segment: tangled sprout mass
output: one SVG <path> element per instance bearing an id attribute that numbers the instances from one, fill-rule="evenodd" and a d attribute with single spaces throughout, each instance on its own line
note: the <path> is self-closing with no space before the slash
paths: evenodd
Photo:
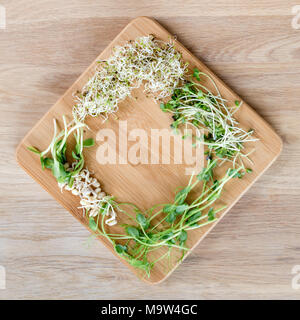
<path id="1" fill-rule="evenodd" d="M 127 43 L 123 46 L 117 46 L 113 49 L 113 53 L 106 61 L 99 61 L 99 66 L 94 75 L 87 83 L 81 92 L 76 94 L 76 98 L 77 102 L 73 109 L 73 116 L 82 122 L 87 115 L 94 116 L 102 115 L 105 119 L 110 114 L 118 111 L 118 103 L 123 100 L 131 94 L 132 89 L 137 88 L 144 84 L 145 93 L 152 95 L 154 99 L 159 100 L 171 95 L 173 91 L 184 78 L 187 68 L 187 64 L 182 64 L 181 54 L 176 51 L 172 42 L 167 43 L 156 39 L 150 35 L 149 36 L 141 37 Z"/>

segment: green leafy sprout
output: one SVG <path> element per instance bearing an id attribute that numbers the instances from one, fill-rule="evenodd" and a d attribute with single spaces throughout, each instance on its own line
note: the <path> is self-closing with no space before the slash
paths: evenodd
<path id="1" fill-rule="evenodd" d="M 237 176 L 242 168 L 227 171 L 225 175 L 219 180 L 214 179 L 213 170 L 217 164 L 217 159 L 212 161 L 209 160 L 206 167 L 197 175 L 191 177 L 187 186 L 176 192 L 173 203 L 156 205 L 142 213 L 134 204 L 111 202 L 115 209 L 127 215 L 133 224 L 123 224 L 124 233 L 108 233 L 103 219 L 106 213 L 103 210 L 102 219 L 95 221 L 92 217 L 89 224 L 95 235 L 106 237 L 114 247 L 117 254 L 131 265 L 144 271 L 147 276 L 150 276 L 151 270 L 156 263 L 163 259 L 168 259 L 170 266 L 171 252 L 174 249 L 180 250 L 182 254 L 178 261 L 181 261 L 189 249 L 186 244 L 188 237 L 188 232 L 209 225 L 217 220 L 217 214 L 227 206 L 215 208 L 214 203 L 219 199 L 224 186 L 229 180 Z M 200 182 L 202 186 L 201 192 L 193 202 L 187 200 L 191 192 Z M 165 248 L 166 252 L 162 254 L 159 258 L 152 259 L 152 253 L 161 248 Z M 127 205 L 133 207 L 136 214 L 135 216 L 126 210 Z"/>
<path id="2" fill-rule="evenodd" d="M 214 155 L 223 161 L 231 161 L 234 169 L 238 160 L 245 171 L 243 159 L 247 159 L 251 162 L 249 156 L 255 149 L 245 155 L 242 151 L 244 148 L 244 143 L 258 140 L 252 136 L 253 130 L 246 131 L 240 127 L 238 122 L 233 116 L 243 103 L 235 100 L 235 106 L 231 108 L 227 106 L 225 98 L 223 99 L 215 83 L 211 77 L 195 68 L 192 76 L 199 82 L 191 81 L 186 81 L 184 85 L 175 89 L 170 100 L 165 103 L 161 103 L 160 107 L 162 111 L 172 113 L 173 122 L 171 126 L 175 131 L 181 126 L 189 127 L 197 131 L 194 136 L 195 142 L 194 147 L 202 143 L 208 148 L 207 155 Z M 200 82 L 202 78 L 207 78 L 210 82 L 217 93 L 215 94 Z M 204 135 L 200 132 L 204 130 Z"/>
<path id="3" fill-rule="evenodd" d="M 36 147 L 28 147 L 29 150 L 39 155 L 41 163 L 43 169 L 47 168 L 51 170 L 58 183 L 72 185 L 74 178 L 84 167 L 84 162 L 83 149 L 94 145 L 94 139 L 89 139 L 83 140 L 84 128 L 87 128 L 87 125 L 81 122 L 71 122 L 68 126 L 65 116 L 63 116 L 64 129 L 59 134 L 57 131 L 57 124 L 56 119 L 53 119 L 54 134 L 51 142 L 47 149 L 41 152 Z M 75 165 L 71 168 L 66 167 L 67 160 L 66 156 L 67 144 L 67 139 L 72 133 L 76 142 L 72 155 L 75 161 Z M 49 152 L 52 157 L 46 157 Z"/>

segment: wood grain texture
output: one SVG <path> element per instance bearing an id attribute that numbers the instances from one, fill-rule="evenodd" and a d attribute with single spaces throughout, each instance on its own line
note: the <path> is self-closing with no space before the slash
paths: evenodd
<path id="1" fill-rule="evenodd" d="M 299 292 L 291 288 L 291 267 L 300 263 L 299 238 L 299 178 L 294 174 L 299 168 L 299 85 L 300 55 L 299 31 L 291 28 L 291 7 L 297 3 L 293 1 L 264 1 L 256 2 L 234 1 L 200 2 L 190 1 L 169 6 L 166 0 L 147 3 L 131 1 L 124 3 L 100 1 L 46 1 L 42 4 L 30 1 L 2 1 L 7 11 L 7 29 L 0 32 L 1 60 L 0 89 L 2 150 L 1 173 L 0 264 L 7 268 L 7 289 L 0 292 L 0 297 L 35 298 L 207 298 L 299 298 Z M 144 14 L 153 16 L 170 31 L 177 34 L 179 40 L 212 69 L 279 132 L 284 141 L 284 150 L 279 159 L 242 199 L 185 262 L 184 269 L 180 268 L 163 284 L 149 288 L 124 271 L 124 267 L 99 243 L 87 250 L 83 244 L 89 234 L 44 192 L 16 167 L 14 151 L 21 138 L 75 80 L 89 64 L 133 17 Z"/>

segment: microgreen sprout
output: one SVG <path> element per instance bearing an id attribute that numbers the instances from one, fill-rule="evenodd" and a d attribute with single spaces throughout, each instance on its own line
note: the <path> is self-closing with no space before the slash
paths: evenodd
<path id="1" fill-rule="evenodd" d="M 100 235 L 106 237 L 113 245 L 117 254 L 131 265 L 143 271 L 149 277 L 152 268 L 158 261 L 168 258 L 170 263 L 172 249 L 180 250 L 182 254 L 179 260 L 182 260 L 188 250 L 186 243 L 188 239 L 188 231 L 204 227 L 216 221 L 218 213 L 223 210 L 226 206 L 216 208 L 212 207 L 220 196 L 224 186 L 229 180 L 237 176 L 242 168 L 232 170 L 228 170 L 224 177 L 219 180 L 214 179 L 213 169 L 216 165 L 217 160 L 209 161 L 206 167 L 196 176 L 192 176 L 187 186 L 177 191 L 173 202 L 168 204 L 157 205 L 143 212 L 134 206 L 135 216 L 130 216 L 134 224 L 124 224 L 124 233 L 119 234 L 113 233 L 108 233 L 103 223 L 98 223 L 93 220 L 90 223 L 90 227 L 96 235 Z M 188 202 L 187 199 L 190 193 L 199 183 L 202 183 L 202 193 L 192 202 Z M 167 248 L 167 253 L 163 251 L 162 255 L 158 258 L 153 259 L 152 253 L 161 248 Z M 114 203 L 115 209 L 124 212 L 123 204 Z"/>
<path id="2" fill-rule="evenodd" d="M 85 123 L 73 121 L 67 125 L 65 116 L 63 118 L 64 128 L 61 132 L 57 133 L 57 123 L 55 119 L 53 120 L 54 126 L 54 133 L 52 141 L 46 150 L 42 152 L 34 147 L 28 147 L 29 150 L 39 155 L 41 163 L 43 169 L 47 168 L 51 170 L 53 175 L 56 179 L 61 190 L 64 189 L 71 191 L 75 195 L 80 197 L 81 208 L 87 213 L 90 219 L 90 225 L 91 229 L 96 229 L 92 219 L 104 211 L 108 218 L 105 222 L 109 225 L 113 225 L 117 223 L 113 197 L 107 195 L 101 190 L 99 181 L 91 176 L 87 168 L 84 168 L 84 157 L 83 152 L 84 148 L 90 147 L 94 145 L 94 138 L 83 139 L 84 132 L 84 128 L 88 128 Z M 67 144 L 67 138 L 73 133 L 75 140 L 75 146 L 72 152 L 73 161 L 70 166 L 66 156 Z M 46 156 L 50 153 L 51 157 Z"/>
<path id="3" fill-rule="evenodd" d="M 111 56 L 106 61 L 100 61 L 96 72 L 80 92 L 76 94 L 77 103 L 73 109 L 73 114 L 75 118 L 82 120 L 88 115 L 93 116 L 101 115 L 106 119 L 108 115 L 117 111 L 119 102 L 131 95 L 132 89 L 137 88 L 144 84 L 144 92 L 151 95 L 158 100 L 169 96 L 183 78 L 186 71 L 187 65 L 183 65 L 181 58 L 181 54 L 175 50 L 173 42 L 163 42 L 150 35 L 138 38 L 134 41 L 127 42 L 125 45 L 115 47 Z"/>
<path id="4" fill-rule="evenodd" d="M 56 179 L 58 183 L 65 183 L 71 185 L 75 176 L 83 169 L 84 163 L 83 150 L 84 146 L 87 142 L 83 140 L 83 129 L 88 127 L 87 125 L 81 122 L 72 122 L 68 125 L 67 125 L 65 116 L 63 116 L 64 130 L 59 133 L 57 131 L 57 124 L 56 119 L 53 119 L 53 124 L 54 130 L 53 138 L 50 144 L 47 149 L 41 152 L 37 149 L 33 147 L 28 147 L 29 150 L 39 154 L 42 167 L 44 169 L 45 167 L 52 170 L 53 175 Z M 75 148 L 73 151 L 73 155 L 75 159 L 76 157 L 76 162 L 72 169 L 68 169 L 67 164 L 66 152 L 67 146 L 67 139 L 73 132 L 76 142 Z M 53 157 L 49 158 L 45 156 L 49 153 Z"/>
<path id="5" fill-rule="evenodd" d="M 244 143 L 258 140 L 252 136 L 254 130 L 246 131 L 240 127 L 238 122 L 232 115 L 238 109 L 228 107 L 225 99 L 223 99 L 213 79 L 208 75 L 194 68 L 193 76 L 198 80 L 201 80 L 200 76 L 209 79 L 217 93 L 215 94 L 200 82 L 186 81 L 184 85 L 175 89 L 169 101 L 160 105 L 161 110 L 165 112 L 171 112 L 173 120 L 171 127 L 176 130 L 179 126 L 190 126 L 196 130 L 196 134 L 194 137 L 196 141 L 194 145 L 203 144 L 208 147 L 208 155 L 213 154 L 219 158 L 233 163 L 234 168 L 238 159 L 243 167 L 243 158 L 248 158 L 249 154 L 243 154 Z M 236 106 L 241 107 L 241 102 L 235 101 Z M 204 135 L 200 132 L 204 130 Z"/>

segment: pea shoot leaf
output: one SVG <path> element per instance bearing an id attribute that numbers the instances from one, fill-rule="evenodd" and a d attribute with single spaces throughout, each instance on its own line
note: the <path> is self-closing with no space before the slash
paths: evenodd
<path id="1" fill-rule="evenodd" d="M 139 213 L 136 215 L 136 219 L 138 222 L 143 228 L 143 229 L 147 229 L 148 228 L 150 223 L 149 222 L 145 216 L 143 214 Z"/>
<path id="2" fill-rule="evenodd" d="M 166 213 L 170 213 L 174 211 L 175 211 L 176 207 L 175 205 L 169 204 L 167 205 L 165 205 L 163 209 L 163 212 Z"/>
<path id="3" fill-rule="evenodd" d="M 176 207 L 176 212 L 177 214 L 181 214 L 189 208 L 190 207 L 186 204 L 182 204 L 184 205 L 180 205 Z"/>
<path id="4" fill-rule="evenodd" d="M 161 240 L 165 240 L 170 238 L 174 235 L 172 231 L 168 233 L 163 235 L 161 238 Z"/>
<path id="5" fill-rule="evenodd" d="M 191 187 L 186 187 L 184 188 L 178 192 L 177 193 L 175 197 L 175 202 L 177 202 L 179 204 L 183 204 L 187 197 L 187 196 L 191 189 L 189 188 Z"/>
<path id="6" fill-rule="evenodd" d="M 176 220 L 176 216 L 177 216 L 175 212 L 175 211 L 171 212 L 170 212 L 167 217 L 166 220 L 168 223 L 172 223 Z"/>
<path id="7" fill-rule="evenodd" d="M 130 226 L 129 225 L 126 229 L 127 234 L 133 237 L 134 238 L 138 238 L 139 236 L 139 230 L 137 228 Z"/>
<path id="8" fill-rule="evenodd" d="M 197 209 L 194 209 L 190 211 L 189 210 L 188 215 L 193 214 L 187 219 L 187 224 L 189 224 L 189 225 L 197 223 L 197 220 L 202 216 L 202 212 Z M 193 212 L 195 212 L 196 213 L 192 214 Z M 194 211 L 196 211 L 198 212 L 196 212 Z"/>
<path id="9" fill-rule="evenodd" d="M 127 246 L 123 246 L 123 245 L 118 244 L 116 245 L 115 246 L 115 251 L 119 254 L 121 254 L 127 251 Z"/>
<path id="10" fill-rule="evenodd" d="M 186 231 L 184 230 L 183 229 L 178 237 L 178 239 L 181 245 L 182 245 L 186 242 L 187 238 L 187 236 L 188 236 Z"/>
<path id="11" fill-rule="evenodd" d="M 92 229 L 94 231 L 98 230 L 96 229 L 98 228 L 96 223 L 93 217 L 90 217 L 89 220 L 89 225 L 90 229 Z"/>
<path id="12" fill-rule="evenodd" d="M 243 177 L 242 176 L 242 174 L 236 169 L 229 169 L 228 171 L 228 175 L 234 178 L 238 177 L 239 178 Z"/>
<path id="13" fill-rule="evenodd" d="M 195 68 L 193 70 L 193 77 L 197 79 L 199 82 L 201 80 L 199 74 L 200 73 L 199 69 Z"/>
<path id="14" fill-rule="evenodd" d="M 215 213 L 213 208 L 210 208 L 208 212 L 208 221 L 211 221 L 215 219 Z"/>

